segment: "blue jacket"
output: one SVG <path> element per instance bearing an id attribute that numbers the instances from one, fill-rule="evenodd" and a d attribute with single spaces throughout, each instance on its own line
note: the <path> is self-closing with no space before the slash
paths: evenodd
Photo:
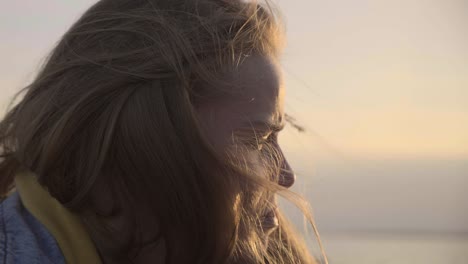
<path id="1" fill-rule="evenodd" d="M 102 262 L 92 240 L 82 222 L 79 216 L 70 211 L 54 198 L 50 194 L 47 189 L 40 185 L 35 174 L 29 171 L 20 171 L 15 177 L 16 190 L 0 203 L 0 264 L 29 264 L 50 263 L 59 264 L 63 263 L 72 264 L 101 264 Z"/>
<path id="2" fill-rule="evenodd" d="M 56 264 L 65 263 L 65 259 L 55 239 L 51 234 L 24 206 L 18 193 L 16 191 L 0 203 L 0 263 L 5 264 L 37 264 L 50 263 Z"/>

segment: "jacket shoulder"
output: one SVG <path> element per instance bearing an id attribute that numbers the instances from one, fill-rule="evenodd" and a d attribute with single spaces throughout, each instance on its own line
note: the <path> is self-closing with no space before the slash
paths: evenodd
<path id="1" fill-rule="evenodd" d="M 36 264 L 51 263 L 58 264 L 65 263 L 63 255 L 54 237 L 49 232 L 23 205 L 20 197 L 17 192 L 12 192 L 7 198 L 0 202 L 0 263 L 5 264 Z"/>

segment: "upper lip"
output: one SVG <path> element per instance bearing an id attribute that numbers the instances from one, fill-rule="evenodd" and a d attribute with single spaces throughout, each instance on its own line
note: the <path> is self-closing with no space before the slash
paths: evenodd
<path id="1" fill-rule="evenodd" d="M 267 217 L 271 217 L 275 216 L 278 206 L 275 203 L 275 205 L 271 207 L 266 210 L 264 216 Z"/>
<path id="2" fill-rule="evenodd" d="M 262 219 L 262 226 L 264 230 L 271 230 L 275 228 L 279 225 L 278 222 L 278 220 L 276 216 L 276 207 L 273 208 L 266 212 Z"/>

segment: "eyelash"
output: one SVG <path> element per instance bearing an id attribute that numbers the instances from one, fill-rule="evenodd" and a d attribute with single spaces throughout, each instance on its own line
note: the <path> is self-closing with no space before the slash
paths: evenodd
<path id="1" fill-rule="evenodd" d="M 261 138 L 256 140 L 256 149 L 261 150 L 262 150 L 263 146 L 263 145 L 267 144 L 272 143 L 275 138 L 276 138 L 277 134 L 277 132 L 272 132 L 265 138 Z"/>

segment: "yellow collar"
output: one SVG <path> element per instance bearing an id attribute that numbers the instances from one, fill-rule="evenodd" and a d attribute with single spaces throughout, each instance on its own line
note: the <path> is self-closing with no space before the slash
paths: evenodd
<path id="1" fill-rule="evenodd" d="M 98 264 L 102 263 L 91 239 L 79 217 L 71 212 L 49 194 L 47 190 L 38 183 L 36 176 L 33 172 L 27 171 L 23 171 L 16 174 L 15 179 L 16 188 L 26 209 L 42 223 L 46 228 L 55 238 L 68 264 L 83 263 Z"/>

